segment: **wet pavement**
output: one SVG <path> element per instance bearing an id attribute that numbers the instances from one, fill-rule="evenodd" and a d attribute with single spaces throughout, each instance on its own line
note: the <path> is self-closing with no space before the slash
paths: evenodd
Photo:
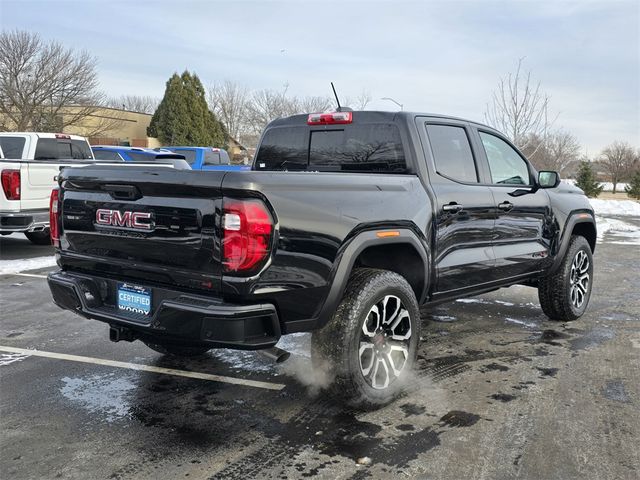
<path id="1" fill-rule="evenodd" d="M 213 351 L 204 359 L 178 360 L 161 356 L 139 343 L 110 343 L 106 325 L 67 313 L 52 305 L 44 278 L 15 275 L 0 275 L 0 347 L 16 347 L 281 384 L 285 388 L 274 390 L 61 359 L 0 352 L 0 479 L 47 478 L 105 479 L 190 478 L 250 479 L 255 478 L 416 478 L 637 479 L 640 475 L 640 300 L 637 287 L 640 258 L 638 245 L 607 242 L 597 245 L 594 295 L 586 315 L 574 323 L 547 322 L 539 307 L 535 289 L 519 286 L 423 310 L 423 336 L 416 375 L 410 381 L 408 394 L 387 407 L 372 412 L 355 412 L 331 401 L 314 383 L 308 355 L 309 335 L 300 334 L 283 339 L 281 346 L 294 354 L 281 368 L 251 352 Z M 0 239 L 2 259 L 24 258 L 30 244 L 13 239 Z M 46 255 L 38 249 L 32 256 Z"/>

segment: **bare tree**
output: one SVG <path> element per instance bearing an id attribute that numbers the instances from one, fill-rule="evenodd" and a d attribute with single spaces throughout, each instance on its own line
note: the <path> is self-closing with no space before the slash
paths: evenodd
<path id="1" fill-rule="evenodd" d="M 118 97 L 113 97 L 107 100 L 106 106 L 134 112 L 153 114 L 157 108 L 160 102 L 159 98 L 151 96 L 129 95 L 122 95 Z"/>
<path id="2" fill-rule="evenodd" d="M 224 82 L 212 85 L 208 88 L 207 99 L 210 107 L 218 118 L 225 126 L 230 136 L 236 139 L 240 138 L 247 126 L 250 93 L 247 87 L 240 85 L 229 80 L 225 80 Z"/>
<path id="3" fill-rule="evenodd" d="M 524 153 L 538 170 L 554 170 L 563 174 L 567 173 L 568 168 L 576 163 L 579 159 L 581 147 L 575 136 L 563 130 L 557 130 L 547 134 L 546 138 L 531 134 L 526 140 L 526 147 L 522 149 Z"/>
<path id="4" fill-rule="evenodd" d="M 608 175 L 613 185 L 613 193 L 616 193 L 617 184 L 625 179 L 631 172 L 637 159 L 635 150 L 632 146 L 625 142 L 615 141 L 601 152 L 599 162 Z"/>
<path id="5" fill-rule="evenodd" d="M 104 102 L 104 95 L 99 92 L 95 58 L 83 51 L 77 52 L 71 49 L 67 49 L 57 42 L 44 43 L 38 34 L 15 30 L 0 33 L 0 113 L 7 119 L 5 127 L 17 130 L 63 130 L 66 126 L 76 125 L 88 116 L 94 115 Z M 96 127 L 101 122 L 95 122 Z"/>
<path id="6" fill-rule="evenodd" d="M 254 134 L 259 134 L 269 122 L 277 118 L 291 115 L 297 112 L 298 109 L 296 101 L 288 98 L 286 94 L 287 88 L 281 91 L 266 89 L 254 91 L 251 96 L 247 111 L 248 115 L 248 129 Z"/>
<path id="7" fill-rule="evenodd" d="M 523 59 L 519 59 L 515 74 L 509 73 L 507 77 L 499 80 L 497 90 L 493 92 L 491 102 L 486 106 L 485 115 L 485 121 L 508 136 L 512 142 L 522 149 L 526 148 L 534 136 L 545 138 L 549 129 L 556 119 L 550 121 L 548 117 L 548 111 L 550 96 L 542 91 L 540 82 L 534 84 L 531 78 L 531 72 L 522 72 L 522 65 Z"/>
<path id="8" fill-rule="evenodd" d="M 292 99 L 292 105 L 294 112 L 292 113 L 313 113 L 324 112 L 330 109 L 333 103 L 331 98 L 320 96 L 307 96 L 299 99 L 295 98 Z"/>
<path id="9" fill-rule="evenodd" d="M 363 89 L 361 93 L 356 97 L 354 104 L 354 108 L 357 110 L 365 110 L 368 104 L 372 101 L 372 97 L 371 93 Z"/>

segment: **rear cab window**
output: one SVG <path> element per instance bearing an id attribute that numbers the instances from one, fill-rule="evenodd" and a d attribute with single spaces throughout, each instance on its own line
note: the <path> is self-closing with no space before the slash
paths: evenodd
<path id="1" fill-rule="evenodd" d="M 93 159 L 90 147 L 85 140 L 60 139 L 56 138 L 39 138 L 37 141 L 34 160 L 54 160 L 67 159 L 82 160 Z"/>
<path id="2" fill-rule="evenodd" d="M 220 165 L 221 161 L 220 160 L 220 153 L 216 151 L 214 151 L 207 149 L 204 153 L 204 160 L 203 164 L 206 165 Z"/>
<path id="3" fill-rule="evenodd" d="M 319 126 L 296 125 L 271 127 L 265 133 L 259 147 L 254 164 L 254 170 L 281 171 L 285 170 L 300 171 L 383 173 L 407 173 L 407 163 L 398 125 L 392 122 L 368 123 L 356 123 L 358 112 L 354 116 L 354 123 Z"/>

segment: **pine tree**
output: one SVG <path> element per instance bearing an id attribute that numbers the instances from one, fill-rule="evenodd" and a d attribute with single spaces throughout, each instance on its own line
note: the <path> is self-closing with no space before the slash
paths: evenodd
<path id="1" fill-rule="evenodd" d="M 637 170 L 631 179 L 629 183 L 625 188 L 625 192 L 631 197 L 640 200 L 640 170 Z"/>
<path id="2" fill-rule="evenodd" d="M 603 191 L 603 186 L 597 182 L 590 162 L 586 161 L 581 161 L 576 180 L 576 186 L 583 190 L 588 197 L 596 197 Z"/>
<path id="3" fill-rule="evenodd" d="M 164 145 L 180 145 L 225 147 L 227 135 L 225 129 L 209 109 L 205 99 L 205 89 L 197 76 L 186 71 L 181 75 L 174 73 L 167 82 L 164 96 L 153 116 L 147 131 L 148 136 L 157 137 Z"/>

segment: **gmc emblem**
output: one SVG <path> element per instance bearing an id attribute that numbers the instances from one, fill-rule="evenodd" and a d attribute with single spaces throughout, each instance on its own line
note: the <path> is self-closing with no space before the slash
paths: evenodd
<path id="1" fill-rule="evenodd" d="M 102 226 L 121 227 L 144 230 L 151 230 L 155 227 L 155 223 L 151 220 L 152 214 L 148 212 L 142 212 L 128 211 L 120 212 L 119 210 L 103 209 L 98 209 L 96 212 L 96 216 L 95 223 Z"/>

